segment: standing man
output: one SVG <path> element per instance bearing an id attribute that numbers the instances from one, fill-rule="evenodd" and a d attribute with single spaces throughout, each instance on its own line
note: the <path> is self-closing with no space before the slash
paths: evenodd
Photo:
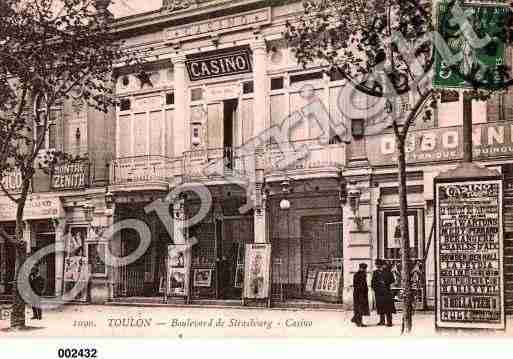
<path id="1" fill-rule="evenodd" d="M 375 263 L 377 268 L 373 273 L 371 284 L 371 286 L 375 293 L 376 305 L 377 313 L 381 316 L 378 325 L 385 325 L 385 317 L 386 319 L 386 325 L 390 327 L 392 326 L 392 314 L 396 312 L 392 292 L 390 287 L 394 280 L 393 274 L 391 272 L 387 267 L 386 263 L 382 259 L 377 259 Z"/>
<path id="2" fill-rule="evenodd" d="M 354 274 L 353 281 L 353 305 L 354 315 L 351 321 L 359 327 L 365 327 L 362 321 L 362 316 L 369 316 L 370 314 L 368 298 L 367 271 L 367 264 L 363 263 L 359 263 L 359 270 Z"/>
<path id="3" fill-rule="evenodd" d="M 33 317 L 30 319 L 35 319 L 42 320 L 42 310 L 40 306 L 41 302 L 40 298 L 43 293 L 44 287 L 44 280 L 40 274 L 38 267 L 33 267 L 29 276 L 29 282 L 32 289 L 34 293 L 38 298 L 37 302 L 33 304 L 32 308 L 33 312 Z"/>

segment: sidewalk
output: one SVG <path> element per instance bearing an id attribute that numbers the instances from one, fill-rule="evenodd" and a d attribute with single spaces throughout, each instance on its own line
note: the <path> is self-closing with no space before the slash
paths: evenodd
<path id="1" fill-rule="evenodd" d="M 370 326 L 362 328 L 355 327 L 350 321 L 352 315 L 351 311 L 331 310 L 296 310 L 236 308 L 200 308 L 148 306 L 143 307 L 127 306 L 66 305 L 43 313 L 43 321 L 26 319 L 31 330 L 19 332 L 0 331 L 0 336 L 26 336 L 41 337 L 64 336 L 97 337 L 155 337 L 178 338 L 264 337 L 341 338 L 387 338 L 400 337 L 400 313 L 394 316 L 394 326 L 390 328 L 374 325 L 379 321 L 375 314 L 364 318 L 364 322 Z M 485 331 L 456 331 L 437 333 L 434 327 L 434 312 L 416 312 L 414 319 L 414 337 L 467 336 L 513 337 L 513 330 L 510 326 L 505 332 Z M 8 328 L 9 320 L 0 315 L 0 330 Z M 31 317 L 31 309 L 27 308 L 27 318 Z M 511 323 L 513 316 L 509 316 L 506 320 Z"/>

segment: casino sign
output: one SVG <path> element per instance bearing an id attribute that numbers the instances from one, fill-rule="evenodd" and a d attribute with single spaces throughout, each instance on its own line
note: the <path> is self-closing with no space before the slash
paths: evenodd
<path id="1" fill-rule="evenodd" d="M 231 51 L 223 52 L 216 51 L 203 53 L 201 54 L 189 55 L 186 64 L 190 80 L 193 81 L 218 77 L 247 73 L 252 72 L 251 58 L 249 48 L 243 47 L 244 48 L 232 49 Z"/>

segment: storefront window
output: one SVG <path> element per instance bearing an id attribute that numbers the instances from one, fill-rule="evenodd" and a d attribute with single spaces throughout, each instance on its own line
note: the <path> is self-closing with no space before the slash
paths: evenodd
<path id="1" fill-rule="evenodd" d="M 385 258 L 390 259 L 401 259 L 401 224 L 400 217 L 398 212 L 391 212 L 389 213 L 385 213 L 385 239 L 384 243 L 385 253 Z M 408 236 L 410 252 L 410 258 L 417 258 L 419 254 L 418 247 L 418 229 L 417 216 L 412 213 L 408 213 Z"/>

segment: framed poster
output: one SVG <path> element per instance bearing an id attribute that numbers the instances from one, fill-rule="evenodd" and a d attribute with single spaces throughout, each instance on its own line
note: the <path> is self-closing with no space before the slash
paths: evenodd
<path id="1" fill-rule="evenodd" d="M 107 276 L 107 267 L 105 263 L 106 247 L 107 243 L 92 242 L 94 243 L 88 243 L 88 260 L 90 267 L 90 274 L 95 277 L 103 277 Z"/>
<path id="2" fill-rule="evenodd" d="M 174 268 L 184 268 L 185 266 L 186 245 L 169 245 L 168 247 L 168 251 L 169 267 Z"/>
<path id="3" fill-rule="evenodd" d="M 339 291 L 340 279 L 341 275 L 340 271 L 329 270 L 320 270 L 317 275 L 317 279 L 315 284 L 314 291 L 323 294 L 331 295 L 336 296 Z"/>
<path id="4" fill-rule="evenodd" d="M 189 293 L 190 269 L 191 258 L 190 257 L 190 248 L 188 249 L 186 245 L 168 245 L 167 272 L 167 295 L 171 296 L 188 297 Z M 164 292 L 163 288 L 161 292 Z M 163 280 L 162 278 L 160 284 Z"/>
<path id="5" fill-rule="evenodd" d="M 211 287 L 212 281 L 212 269 L 195 269 L 194 271 L 193 282 L 193 286 L 196 287 Z"/>
<path id="6" fill-rule="evenodd" d="M 244 284 L 243 297 L 250 299 L 265 299 L 269 298 L 270 286 L 271 243 L 256 244 L 246 244 L 244 278 Z"/>
<path id="7" fill-rule="evenodd" d="M 383 212 L 383 217 L 382 221 L 383 225 L 382 235 L 383 239 L 383 251 L 385 259 L 401 259 L 401 240 L 400 215 L 398 210 L 387 210 Z M 414 259 L 422 256 L 423 252 L 421 248 L 423 244 L 423 209 L 410 209 L 407 214 L 408 222 L 408 235 L 410 254 L 410 258 Z"/>
<path id="8" fill-rule="evenodd" d="M 497 178 L 491 179 L 472 178 L 468 180 L 457 181 L 452 179 L 435 179 L 435 212 L 436 224 L 435 228 L 436 310 L 436 327 L 505 329 L 503 253 L 502 180 Z"/>
<path id="9" fill-rule="evenodd" d="M 88 228 L 84 226 L 71 226 L 65 240 L 65 249 L 67 256 L 84 256 L 85 254 L 84 249 L 85 241 L 87 237 L 88 232 Z"/>
<path id="10" fill-rule="evenodd" d="M 184 268 L 172 268 L 169 274 L 168 288 L 168 292 L 170 296 L 187 296 L 186 283 L 187 274 Z"/>

